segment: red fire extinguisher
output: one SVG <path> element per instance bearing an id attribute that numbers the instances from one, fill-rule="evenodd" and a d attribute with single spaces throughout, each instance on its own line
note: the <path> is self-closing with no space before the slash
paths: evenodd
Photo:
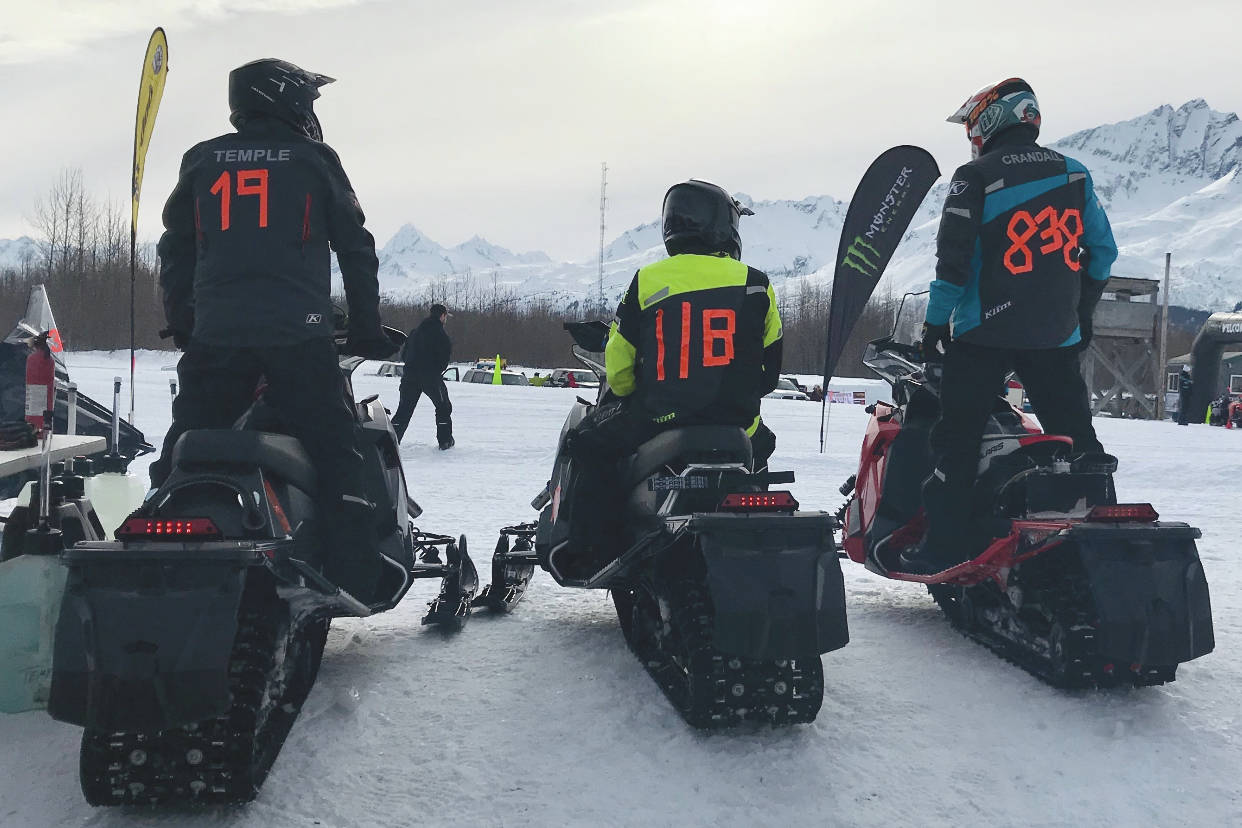
<path id="1" fill-rule="evenodd" d="M 55 390 L 55 362 L 48 344 L 47 333 L 30 340 L 29 345 L 31 350 L 26 363 L 26 393 L 25 420 L 40 433 L 44 427 L 44 413 L 54 410 Z"/>

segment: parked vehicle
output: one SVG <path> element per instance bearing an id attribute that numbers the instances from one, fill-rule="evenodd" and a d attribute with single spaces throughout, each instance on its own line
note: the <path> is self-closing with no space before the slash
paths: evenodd
<path id="1" fill-rule="evenodd" d="M 783 378 L 778 381 L 776 388 L 771 392 L 765 395 L 765 399 L 779 399 L 808 400 L 809 398 L 805 392 L 799 389 L 795 383 L 788 379 Z"/>
<path id="2" fill-rule="evenodd" d="M 460 381 L 465 383 L 484 384 L 494 384 L 494 368 L 481 369 L 475 368 L 466 371 Z M 526 386 L 530 384 L 528 378 L 522 374 L 517 372 L 502 370 L 501 375 L 501 384 L 508 386 Z"/>
<path id="3" fill-rule="evenodd" d="M 599 388 L 600 382 L 598 378 L 592 371 L 580 369 L 566 368 L 558 368 L 553 371 L 545 385 L 551 387 L 571 387 L 571 376 L 572 378 L 572 387 L 577 387 L 595 389 Z"/>

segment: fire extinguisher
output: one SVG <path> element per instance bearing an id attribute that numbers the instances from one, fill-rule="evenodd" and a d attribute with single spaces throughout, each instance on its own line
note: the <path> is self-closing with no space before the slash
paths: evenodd
<path id="1" fill-rule="evenodd" d="M 43 432 L 45 413 L 54 410 L 55 390 L 55 363 L 47 339 L 47 334 L 43 334 L 30 341 L 31 352 L 27 358 L 25 379 L 26 385 L 26 393 L 25 420 L 38 432 Z"/>

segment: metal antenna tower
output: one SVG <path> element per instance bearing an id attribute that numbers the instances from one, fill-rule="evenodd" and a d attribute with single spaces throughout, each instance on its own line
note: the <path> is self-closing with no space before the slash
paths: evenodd
<path id="1" fill-rule="evenodd" d="M 607 172 L 607 165 L 605 161 L 601 165 L 600 227 L 600 238 L 598 272 L 598 298 L 601 311 L 606 308 L 606 302 L 604 288 L 604 258 L 606 225 L 605 220 Z"/>

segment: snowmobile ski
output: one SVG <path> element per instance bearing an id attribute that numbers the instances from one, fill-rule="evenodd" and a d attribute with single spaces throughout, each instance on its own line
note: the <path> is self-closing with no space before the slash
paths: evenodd
<path id="1" fill-rule="evenodd" d="M 528 523 L 502 528 L 492 560 L 492 579 L 472 602 L 473 608 L 486 608 L 496 612 L 511 612 L 525 595 L 538 560 L 534 548 L 535 523 Z M 511 546 L 510 537 L 516 538 Z"/>
<path id="2" fill-rule="evenodd" d="M 421 621 L 421 625 L 432 625 L 450 629 L 460 629 L 469 618 L 472 602 L 478 589 L 478 578 L 477 571 L 467 552 L 466 538 L 462 536 L 456 541 L 450 541 L 444 544 L 446 561 L 443 565 L 429 564 L 417 564 L 415 577 L 443 577 L 441 589 L 437 598 L 430 602 L 428 611 Z M 427 575 L 417 574 L 421 570 L 428 571 Z"/>

